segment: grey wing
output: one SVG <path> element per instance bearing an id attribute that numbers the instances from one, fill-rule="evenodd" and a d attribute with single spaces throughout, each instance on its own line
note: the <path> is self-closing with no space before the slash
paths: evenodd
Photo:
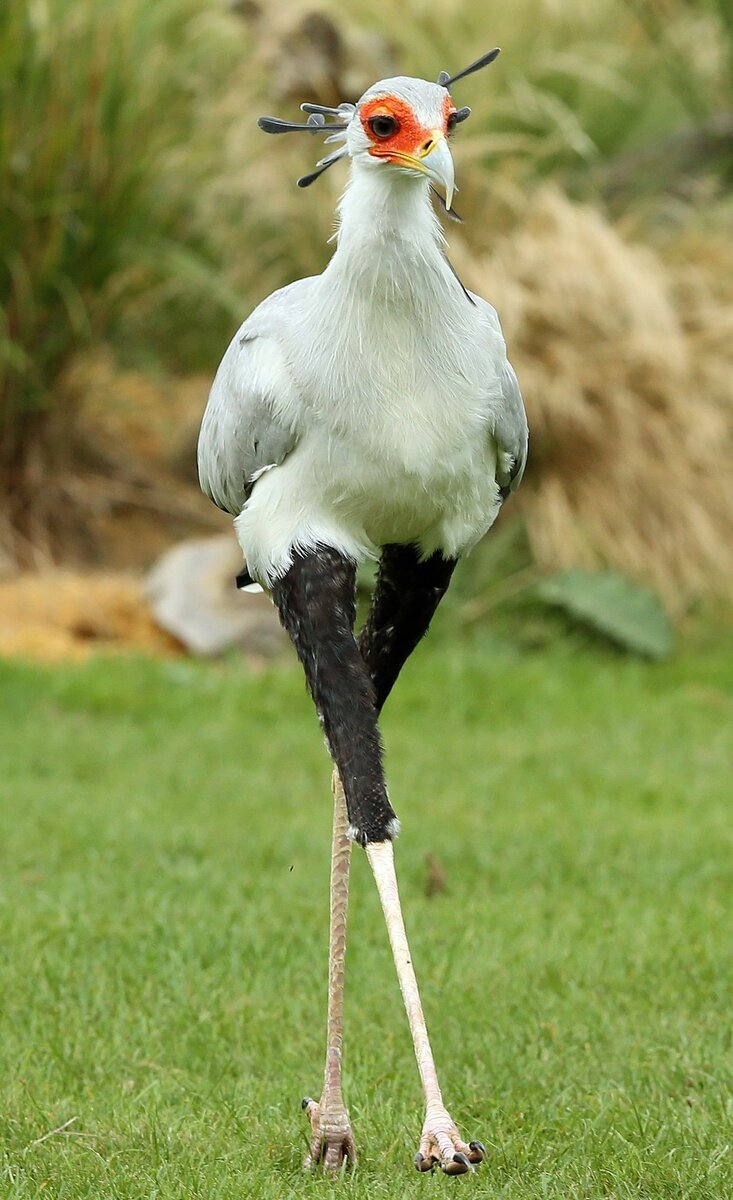
<path id="1" fill-rule="evenodd" d="M 198 445 L 198 469 L 201 488 L 217 506 L 234 515 L 240 514 L 256 479 L 262 471 L 280 464 L 297 443 L 298 437 L 293 425 L 293 390 L 280 345 L 272 336 L 247 331 L 248 321 L 234 338 L 222 361 L 213 384 L 201 428 Z"/>
<path id="2" fill-rule="evenodd" d="M 517 490 L 522 480 L 527 460 L 529 435 L 526 414 L 516 374 L 506 357 L 506 347 L 498 315 L 492 305 L 476 294 L 470 293 L 471 297 L 485 315 L 492 334 L 497 337 L 497 352 L 499 356 L 496 382 L 499 386 L 492 389 L 490 428 L 497 445 L 497 459 L 496 476 L 502 498 Z"/>
<path id="3" fill-rule="evenodd" d="M 500 375 L 500 401 L 495 413 L 493 433 L 498 446 L 497 467 L 497 479 L 503 499 L 518 488 L 522 480 L 526 464 L 528 451 L 528 427 L 525 409 L 516 375 L 510 363 L 505 359 Z"/>

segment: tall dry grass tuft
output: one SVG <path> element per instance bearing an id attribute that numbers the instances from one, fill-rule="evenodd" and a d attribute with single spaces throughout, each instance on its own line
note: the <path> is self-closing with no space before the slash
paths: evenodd
<path id="1" fill-rule="evenodd" d="M 667 264 L 649 248 L 629 243 L 593 208 L 572 203 L 555 188 L 547 187 L 518 204 L 512 227 L 491 250 L 476 258 L 464 242 L 453 256 L 467 283 L 496 303 L 523 387 L 532 430 L 530 464 L 520 497 L 535 558 L 546 568 L 609 563 L 657 587 L 673 610 L 683 607 L 694 593 L 733 579 L 733 489 L 729 484 L 733 450 L 733 249 L 722 240 L 685 235 L 671 250 Z"/>

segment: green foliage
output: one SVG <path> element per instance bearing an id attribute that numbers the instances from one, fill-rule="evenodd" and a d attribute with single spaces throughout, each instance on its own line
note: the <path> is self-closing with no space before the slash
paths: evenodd
<path id="1" fill-rule="evenodd" d="M 710 650 L 656 665 L 558 644 L 542 655 L 521 655 L 483 636 L 450 646 L 428 641 L 410 662 L 383 716 L 391 794 L 404 826 L 397 853 L 409 932 L 447 1102 L 464 1130 L 490 1148 L 488 1166 L 457 1186 L 508 1200 L 718 1200 L 733 1194 L 730 1142 L 731 838 L 730 807 L 731 647 L 718 630 Z M 220 667 L 113 660 L 53 671 L 0 665 L 0 924 L 3 1036 L 0 1042 L 0 1193 L 11 1200 L 161 1197 L 195 1200 L 326 1196 L 333 1190 L 299 1170 L 305 1140 L 299 1097 L 318 1091 L 324 1050 L 330 805 L 329 770 L 316 719 L 294 663 L 248 676 L 239 662 Z M 363 855 L 356 851 L 346 981 L 345 1085 L 362 1157 L 355 1176 L 337 1187 L 354 1200 L 445 1195 L 452 1181 L 419 1177 L 411 1166 L 422 1117 L 417 1073 L 376 894 Z M 425 854 L 439 855 L 448 887 L 430 899 L 425 892 Z"/>
<path id="2" fill-rule="evenodd" d="M 183 186 L 167 173 L 167 158 L 196 123 L 203 93 L 225 85 L 237 50 L 228 24 L 192 0 L 134 0 L 73 3 L 69 0 L 37 0 L 32 4 L 10 4 L 0 7 L 0 275 L 0 469 L 18 461 L 45 411 L 66 402 L 55 386 L 71 354 L 91 341 L 111 335 L 134 299 L 165 281 L 175 280 L 175 293 L 186 297 L 187 320 L 206 296 L 211 307 L 222 304 L 203 242 L 191 235 L 191 212 L 206 164 L 199 153 Z M 183 347 L 189 335 L 185 325 L 178 329 L 177 344 Z"/>
<path id="3" fill-rule="evenodd" d="M 558 573 L 539 582 L 535 590 L 539 598 L 569 614 L 576 621 L 593 629 L 624 649 L 652 658 L 663 658 L 672 651 L 672 628 L 662 605 L 654 593 L 613 571 L 593 572 L 576 569 Z"/>

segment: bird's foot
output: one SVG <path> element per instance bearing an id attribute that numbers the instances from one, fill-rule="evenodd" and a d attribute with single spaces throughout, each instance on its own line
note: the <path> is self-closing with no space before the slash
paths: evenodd
<path id="1" fill-rule="evenodd" d="M 304 1160 L 304 1167 L 308 1169 L 321 1167 L 325 1174 L 334 1175 L 346 1166 L 354 1166 L 356 1162 L 356 1150 L 349 1115 L 342 1100 L 333 1100 L 324 1092 L 319 1103 L 307 1096 L 302 1102 L 302 1107 L 308 1118 L 311 1129 L 310 1149 Z"/>
<path id="2" fill-rule="evenodd" d="M 486 1151 L 481 1142 L 475 1141 L 468 1143 L 463 1141 L 453 1120 L 444 1108 L 430 1106 L 427 1111 L 421 1137 L 420 1146 L 414 1160 L 416 1169 L 421 1172 L 432 1171 L 436 1164 L 448 1175 L 459 1175 L 470 1171 L 486 1157 Z"/>

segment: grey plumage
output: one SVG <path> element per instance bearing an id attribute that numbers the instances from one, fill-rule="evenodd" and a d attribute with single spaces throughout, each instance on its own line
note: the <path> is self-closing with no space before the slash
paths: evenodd
<path id="1" fill-rule="evenodd" d="M 513 366 L 507 361 L 501 374 L 502 404 L 494 422 L 493 433 L 500 451 L 499 460 L 497 464 L 497 479 L 503 498 L 518 488 L 523 478 L 528 452 L 528 429 L 525 411 L 517 378 Z M 502 455 L 508 456 L 509 462 L 502 460 Z"/>
<path id="2" fill-rule="evenodd" d="M 290 390 L 278 337 L 290 298 L 301 292 L 309 280 L 300 280 L 276 292 L 261 304 L 244 323 L 231 343 L 216 374 L 203 420 L 198 443 L 198 469 L 201 488 L 219 508 L 236 516 L 241 512 L 254 484 L 263 471 L 282 463 L 297 441 L 297 434 L 283 417 L 281 389 Z"/>
<path id="3" fill-rule="evenodd" d="M 529 432 L 525 409 L 516 373 L 510 362 L 505 358 L 499 369 L 499 383 L 500 387 L 499 404 L 492 406 L 490 428 L 499 451 L 496 476 L 503 500 L 518 488 L 523 477 L 527 460 Z M 469 293 L 471 298 L 488 316 L 495 330 L 504 338 L 496 309 L 484 299 L 474 293 Z"/>

